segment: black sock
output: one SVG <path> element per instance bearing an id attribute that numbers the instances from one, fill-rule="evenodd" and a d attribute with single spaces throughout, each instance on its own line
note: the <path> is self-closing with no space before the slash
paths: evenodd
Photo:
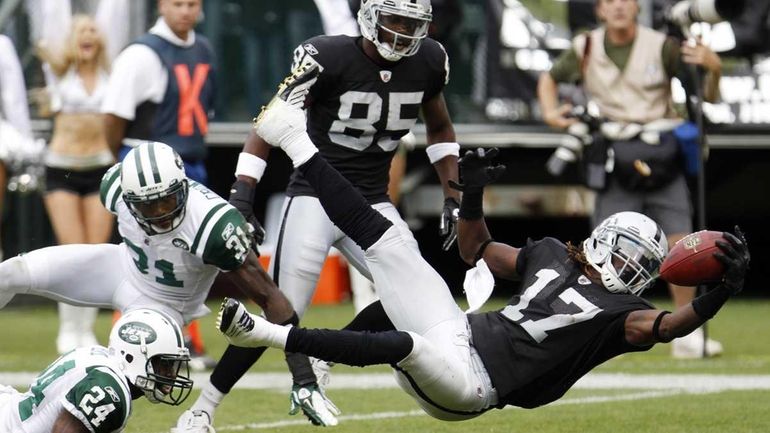
<path id="1" fill-rule="evenodd" d="M 298 168 L 309 183 L 313 186 L 319 197 L 321 204 L 332 222 L 363 249 L 366 250 L 378 240 L 387 229 L 393 224 L 378 212 L 372 209 L 358 190 L 322 157 L 317 153 Z"/>
<path id="2" fill-rule="evenodd" d="M 289 333 L 286 346 L 286 350 L 303 353 L 323 360 L 355 366 L 364 366 L 380 364 L 394 364 L 402 360 L 412 351 L 413 341 L 410 335 L 404 331 L 368 332 L 362 332 L 338 330 L 292 328 Z"/>
<path id="3" fill-rule="evenodd" d="M 212 372 L 210 378 L 211 383 L 222 393 L 229 393 L 232 388 L 236 383 L 256 362 L 262 355 L 268 347 L 246 348 L 229 345 Z M 298 324 L 299 319 L 295 312 L 292 317 L 281 325 L 293 324 L 294 325 Z"/>
<path id="4" fill-rule="evenodd" d="M 348 325 L 346 325 L 342 330 L 355 331 L 368 331 L 375 332 L 395 330 L 395 328 L 391 321 L 385 312 L 381 302 L 379 300 L 369 305 L 359 312 Z"/>
<path id="5" fill-rule="evenodd" d="M 266 347 L 252 348 L 246 348 L 229 345 L 218 362 L 210 377 L 211 383 L 222 393 L 229 393 L 232 388 L 235 384 L 251 367 L 262 355 L 267 348 Z"/>
<path id="6" fill-rule="evenodd" d="M 302 353 L 292 352 L 285 352 L 285 358 L 290 371 L 292 375 L 293 383 L 300 385 L 305 385 L 313 383 L 317 383 L 317 379 L 314 373 L 308 356 Z"/>

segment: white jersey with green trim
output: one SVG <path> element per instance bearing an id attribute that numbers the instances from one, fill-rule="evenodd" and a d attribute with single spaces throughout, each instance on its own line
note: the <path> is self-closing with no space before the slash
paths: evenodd
<path id="1" fill-rule="evenodd" d="M 101 346 L 92 346 L 71 351 L 50 364 L 34 381 L 27 392 L 16 394 L 10 404 L 12 410 L 0 412 L 12 418 L 8 420 L 0 420 L 0 431 L 3 425 L 12 426 L 14 433 L 50 433 L 55 422 L 63 411 L 67 411 L 84 424 L 91 433 L 106 433 L 123 431 L 131 412 L 132 399 L 128 382 L 120 367 L 119 360 L 109 355 L 109 349 Z"/>
<path id="2" fill-rule="evenodd" d="M 120 164 L 116 164 L 104 176 L 101 186 L 101 199 L 107 209 L 117 216 L 119 232 L 126 247 L 127 273 L 134 286 L 143 294 L 175 309 L 186 317 L 202 315 L 200 309 L 205 309 L 204 302 L 219 270 L 228 271 L 236 269 L 244 263 L 249 250 L 249 241 L 246 223 L 239 211 L 218 195 L 199 183 L 190 180 L 185 216 L 179 226 L 167 233 L 148 235 L 132 215 L 122 197 L 120 183 Z"/>

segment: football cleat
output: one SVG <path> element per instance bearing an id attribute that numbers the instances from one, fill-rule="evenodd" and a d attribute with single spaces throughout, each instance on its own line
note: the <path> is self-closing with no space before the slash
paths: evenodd
<path id="1" fill-rule="evenodd" d="M 220 308 L 216 321 L 216 326 L 227 338 L 231 344 L 241 347 L 259 347 L 268 346 L 269 338 L 269 329 L 271 325 L 266 320 L 259 316 L 250 314 L 242 303 L 232 298 L 225 298 Z"/>
<path id="2" fill-rule="evenodd" d="M 194 411 L 190 410 L 185 410 L 179 418 L 176 426 L 170 429 L 170 433 L 215 433 L 215 429 L 210 425 L 210 417 L 206 412 L 198 410 Z"/>
<path id="3" fill-rule="evenodd" d="M 290 409 L 289 414 L 294 415 L 302 411 L 304 415 L 308 418 L 313 425 L 322 426 L 333 426 L 338 424 L 337 416 L 339 416 L 341 412 L 325 395 L 316 383 L 301 385 L 295 383 L 290 394 Z"/>
<path id="4" fill-rule="evenodd" d="M 316 81 L 322 69 L 319 64 L 314 62 L 311 64 L 302 64 L 295 68 L 280 84 L 277 92 L 275 96 L 285 101 L 291 105 L 300 108 L 304 108 L 305 100 L 309 92 L 309 90 Z"/>

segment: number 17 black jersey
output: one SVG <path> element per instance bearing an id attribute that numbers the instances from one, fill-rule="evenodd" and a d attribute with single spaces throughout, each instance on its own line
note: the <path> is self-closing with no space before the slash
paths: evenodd
<path id="1" fill-rule="evenodd" d="M 508 404 L 528 408 L 536 407 L 557 400 L 580 378 L 596 366 L 621 353 L 648 350 L 651 346 L 640 347 L 629 344 L 625 339 L 625 322 L 628 312 L 654 308 L 636 295 L 609 292 L 602 286 L 591 281 L 582 273 L 581 266 L 571 259 L 564 244 L 552 237 L 536 242 L 529 241 L 520 251 L 517 263 L 517 272 L 522 278 L 521 292 L 512 298 L 504 309 L 494 312 L 469 315 L 473 340 L 500 398 L 500 406 Z"/>
<path id="2" fill-rule="evenodd" d="M 388 201 L 387 188 L 390 163 L 400 140 L 416 123 L 421 104 L 440 93 L 448 80 L 448 62 L 446 53 L 439 43 L 430 39 L 424 40 L 417 54 L 383 66 L 378 65 L 364 53 L 360 37 L 338 36 L 318 36 L 308 40 L 295 49 L 293 69 L 300 65 L 317 63 L 320 67 L 320 75 L 309 91 L 307 114 L 308 133 L 323 157 L 357 188 L 370 203 Z M 289 196 L 307 195 L 316 196 L 315 191 L 296 169 L 287 190 Z"/>

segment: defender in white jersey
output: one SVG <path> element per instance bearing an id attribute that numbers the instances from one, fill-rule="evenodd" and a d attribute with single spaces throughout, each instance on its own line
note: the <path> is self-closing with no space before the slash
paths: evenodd
<path id="1" fill-rule="evenodd" d="M 253 281 L 267 278 L 251 248 L 250 228 L 238 211 L 215 193 L 186 177 L 179 155 L 164 143 L 146 142 L 130 152 L 122 163 L 116 164 L 104 176 L 101 187 L 101 198 L 107 209 L 117 216 L 122 244 L 62 245 L 40 249 L 8 260 L 0 264 L 0 307 L 4 306 L 16 293 L 33 294 L 76 305 L 114 308 L 123 311 L 144 307 L 160 310 L 169 315 L 180 325 L 209 313 L 204 301 L 219 271 L 227 271 L 234 283 L 252 299 L 263 306 L 271 299 L 268 317 L 291 318 L 294 309 L 277 289 L 273 292 L 258 291 Z"/>
<path id="2" fill-rule="evenodd" d="M 0 386 L 0 433 L 42 433 L 57 432 L 98 433 L 119 432 L 125 428 L 132 409 L 132 401 L 144 395 L 150 402 L 177 405 L 184 401 L 192 389 L 192 381 L 188 379 L 189 352 L 184 345 L 180 327 L 170 318 L 158 312 L 146 309 L 140 309 L 124 314 L 111 331 L 109 347 L 95 346 L 76 349 L 60 357 L 46 368 L 33 382 L 27 392 L 21 393 L 12 388 Z"/>

